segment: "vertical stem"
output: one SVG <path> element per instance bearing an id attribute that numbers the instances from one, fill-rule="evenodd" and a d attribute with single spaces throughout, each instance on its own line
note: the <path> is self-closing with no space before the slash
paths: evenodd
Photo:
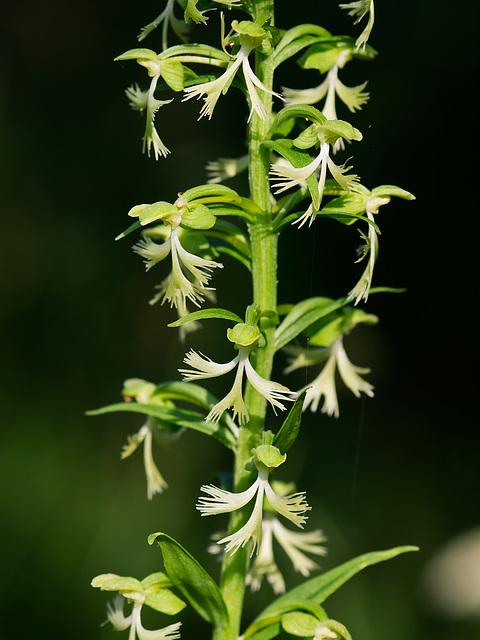
<path id="1" fill-rule="evenodd" d="M 259 94 L 268 116 L 264 121 L 254 112 L 251 118 L 248 131 L 249 161 L 249 178 L 251 197 L 261 210 L 249 227 L 252 263 L 253 301 L 263 310 L 276 310 L 277 300 L 277 252 L 278 234 L 272 231 L 272 222 L 269 177 L 269 153 L 260 145 L 267 138 L 272 116 L 272 94 L 260 90 Z M 235 640 L 239 637 L 245 589 L 245 581 L 249 560 L 246 548 L 239 548 L 233 556 L 225 554 L 222 571 L 221 589 L 230 617 L 229 629 L 214 634 L 214 640 Z M 251 484 L 251 472 L 245 469 L 245 465 L 251 457 L 251 449 L 258 444 L 263 427 L 266 409 L 266 400 L 248 384 L 244 398 L 250 415 L 249 423 L 241 427 L 235 456 L 234 473 L 234 490 L 240 492 Z M 255 350 L 254 367 L 263 378 L 270 378 L 273 361 L 275 324 L 269 319 L 263 318 L 260 327 L 266 338 L 266 347 Z M 255 74 L 269 90 L 273 88 L 273 69 L 268 57 L 256 52 Z M 273 25 L 273 0 L 253 0 L 254 8 L 252 14 L 254 18 L 269 18 Z M 229 533 L 236 531 L 246 522 L 246 515 L 241 512 L 233 512 L 230 519 Z"/>

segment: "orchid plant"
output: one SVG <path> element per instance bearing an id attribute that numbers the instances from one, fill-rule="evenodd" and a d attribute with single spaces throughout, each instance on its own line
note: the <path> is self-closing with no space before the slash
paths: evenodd
<path id="1" fill-rule="evenodd" d="M 131 107 L 144 115 L 143 151 L 159 160 L 171 152 L 159 134 L 167 130 L 158 115 L 161 108 L 175 99 L 200 101 L 199 118 L 213 118 L 217 103 L 234 92 L 246 99 L 245 121 L 231 125 L 246 128 L 247 155 L 237 158 L 211 158 L 206 183 L 181 192 L 176 200 L 134 205 L 127 214 L 134 220 L 117 240 L 139 232 L 133 249 L 144 260 L 146 268 L 164 272 L 151 303 L 167 304 L 176 310 L 177 319 L 168 326 L 186 342 L 202 320 L 224 320 L 227 331 L 217 333 L 231 349 L 230 360 L 218 363 L 189 346 L 178 369 L 181 379 L 155 384 L 136 377 L 124 381 L 123 401 L 89 413 L 98 414 L 126 410 L 144 415 L 145 423 L 128 440 L 121 457 L 129 457 L 143 444 L 148 499 L 169 488 L 154 460 L 153 443 L 169 443 L 193 430 L 222 443 L 233 455 L 233 467 L 221 486 L 203 484 L 196 508 L 201 516 L 229 515 L 228 527 L 223 533 L 213 532 L 207 548 L 223 558 L 219 576 L 211 576 L 181 543 L 163 532 L 151 534 L 149 544 L 158 543 L 163 555 L 163 567 L 141 580 L 109 573 L 96 576 L 91 585 L 116 594 L 107 607 L 107 618 L 115 630 L 128 630 L 130 640 L 180 638 L 179 614 L 187 605 L 212 626 L 213 640 L 270 640 L 282 633 L 314 640 L 352 638 L 343 624 L 329 617 L 322 605 L 328 596 L 363 568 L 416 548 L 407 546 L 361 555 L 323 574 L 313 558 L 326 554 L 324 533 L 307 528 L 307 515 L 310 510 L 305 492 L 275 478 L 300 434 L 305 409 L 339 417 L 336 373 L 355 396 L 375 394 L 366 368 L 350 362 L 344 339 L 361 324 L 375 324 L 379 318 L 363 309 L 371 293 L 394 291 L 373 285 L 379 242 L 378 213 L 393 197 L 412 200 L 413 194 L 392 184 L 367 188 L 341 157 L 347 146 L 362 141 L 362 133 L 352 124 L 336 117 L 341 103 L 352 115 L 369 100 L 365 82 L 350 88 L 339 79 L 343 69 L 353 59 L 372 60 L 377 52 L 368 44 L 374 20 L 374 0 L 365 0 L 339 5 L 359 22 L 366 17 L 366 29 L 357 37 L 334 35 L 317 24 L 275 25 L 273 0 L 167 0 L 166 7 L 137 37 L 141 41 L 161 33 L 156 49 L 136 47 L 116 59 L 136 62 L 148 72 L 144 90 L 137 83 L 125 91 Z M 278 240 L 282 233 L 298 233 L 301 226 L 321 225 L 325 217 L 358 229 L 362 241 L 358 255 L 367 265 L 355 284 L 336 299 L 316 295 L 303 300 L 277 301 Z M 213 284 L 216 271 L 223 268 L 222 256 L 239 261 L 244 269 L 245 290 L 253 290 L 247 309 L 227 309 L 217 305 Z M 277 87 L 276 71 L 293 58 L 303 68 L 319 73 L 319 83 L 314 89 Z M 272 378 L 274 358 L 281 353 L 286 361 L 285 375 L 297 369 L 315 368 L 309 383 L 295 390 Z M 243 621 L 245 590 L 264 587 L 273 589 L 273 601 L 251 621 Z M 273 554 L 279 546 L 306 581 L 289 590 Z M 192 42 L 192 28 L 218 19 L 219 47 Z M 142 625 L 141 611 L 146 606 L 176 620 L 151 631 Z M 224 183 L 244 170 L 248 172 L 249 194 L 241 194 Z M 225 385 L 225 395 L 218 399 L 208 389 L 209 378 L 232 377 Z"/>

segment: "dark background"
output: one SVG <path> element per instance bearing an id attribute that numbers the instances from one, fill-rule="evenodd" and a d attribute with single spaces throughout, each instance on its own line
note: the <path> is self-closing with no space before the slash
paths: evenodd
<path id="1" fill-rule="evenodd" d="M 164 326 L 174 315 L 167 309 L 147 304 L 164 271 L 145 273 L 141 261 L 130 249 L 131 242 L 113 243 L 113 239 L 127 224 L 126 212 L 136 203 L 175 199 L 176 193 L 205 180 L 204 164 L 215 157 L 242 154 L 243 127 L 229 131 L 229 119 L 245 122 L 245 112 L 233 90 L 219 101 L 213 120 L 196 123 L 199 103 L 169 105 L 158 114 L 158 128 L 172 155 L 157 162 L 140 154 L 144 119 L 129 109 L 123 90 L 136 80 L 145 88 L 147 74 L 134 63 L 112 63 L 115 56 L 136 45 L 136 34 L 161 11 L 163 2 L 124 3 L 83 0 L 17 0 L 3 3 L 0 109 L 2 376 L 0 463 L 2 640 L 21 640 L 32 637 L 112 638 L 111 626 L 102 627 L 107 597 L 89 587 L 90 578 L 105 571 L 140 577 L 161 569 L 161 553 L 145 544 L 148 533 L 163 530 L 178 538 L 215 574 L 215 563 L 205 555 L 205 537 L 225 522 L 202 519 L 193 507 L 201 484 L 212 481 L 212 472 L 231 462 L 220 447 L 195 434 L 182 438 L 173 455 L 157 450 L 156 459 L 172 489 L 148 504 L 140 452 L 123 463 L 118 456 L 128 434 L 140 428 L 141 420 L 132 416 L 85 417 L 84 411 L 118 401 L 123 380 L 133 376 L 159 381 L 172 375 L 192 341 L 181 347 Z M 402 296 L 371 296 L 367 309 L 381 318 L 379 327 L 360 329 L 346 345 L 354 363 L 371 367 L 376 399 L 358 400 L 341 391 L 341 419 L 306 413 L 303 443 L 290 455 L 290 468 L 313 508 L 309 526 L 323 528 L 330 540 L 324 570 L 363 552 L 404 544 L 418 544 L 422 549 L 360 574 L 327 603 L 330 615 L 344 622 L 357 640 L 477 639 L 480 631 L 478 573 L 476 614 L 455 618 L 435 609 L 423 586 L 431 559 L 454 537 L 479 527 L 479 459 L 476 291 L 477 216 L 474 106 L 476 102 L 478 2 L 376 2 L 377 19 L 370 42 L 381 54 L 372 64 L 351 63 L 342 79 L 351 86 L 369 79 L 370 101 L 356 116 L 338 111 L 364 132 L 364 142 L 352 148 L 354 167 L 368 186 L 393 182 L 417 195 L 415 203 L 395 200 L 378 217 L 382 231 L 375 283 L 408 288 Z M 309 231 L 289 229 L 281 239 L 280 301 L 295 302 L 309 295 L 340 296 L 353 285 L 357 232 L 326 222 Z M 279 2 L 277 25 L 285 27 L 304 21 L 319 22 L 334 33 L 360 33 L 335 2 Z M 242 271 L 227 262 L 216 282 L 220 303 L 240 313 L 250 300 L 234 297 Z M 215 323 L 198 334 L 194 347 L 221 361 L 224 336 Z M 285 85 L 301 86 L 294 64 L 285 71 Z M 207 634 L 207 626 L 192 620 L 182 634 Z M 159 50 L 160 35 L 153 33 L 143 45 Z M 212 14 L 210 36 L 215 42 L 217 17 Z M 262 588 L 259 600 L 268 602 L 269 587 Z M 249 610 L 258 612 L 258 602 L 248 597 Z"/>

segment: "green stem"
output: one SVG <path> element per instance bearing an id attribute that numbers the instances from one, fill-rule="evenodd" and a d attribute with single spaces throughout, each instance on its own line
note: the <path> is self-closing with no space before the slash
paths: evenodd
<path id="1" fill-rule="evenodd" d="M 261 147 L 268 134 L 272 113 L 272 94 L 260 91 L 260 95 L 268 115 L 264 121 L 254 112 L 251 118 L 248 131 L 249 161 L 249 177 L 251 197 L 260 210 L 249 227 L 252 259 L 253 302 L 259 305 L 262 310 L 277 310 L 277 254 L 278 234 L 273 231 L 269 177 L 269 152 Z M 229 628 L 215 633 L 214 640 L 236 640 L 240 634 L 245 588 L 245 580 L 249 562 L 247 548 L 241 548 L 233 555 L 225 555 L 222 570 L 221 590 L 229 613 L 230 621 Z M 238 492 L 246 489 L 252 483 L 252 473 L 244 468 L 251 457 L 251 449 L 259 443 L 263 429 L 266 410 L 266 400 L 248 384 L 245 394 L 245 402 L 250 415 L 249 423 L 241 427 L 235 456 L 234 473 L 234 490 Z M 272 320 L 264 318 L 259 325 L 266 338 L 266 347 L 255 350 L 254 368 L 263 377 L 269 379 L 273 367 L 275 325 Z M 267 88 L 271 89 L 273 85 L 273 68 L 268 57 L 257 52 L 255 73 Z M 269 15 L 273 24 L 273 0 L 254 0 L 253 18 Z M 236 531 L 245 523 L 248 516 L 241 512 L 234 512 L 230 518 L 229 533 Z"/>

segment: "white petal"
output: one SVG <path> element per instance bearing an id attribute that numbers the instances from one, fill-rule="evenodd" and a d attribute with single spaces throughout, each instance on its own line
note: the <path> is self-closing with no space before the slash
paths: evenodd
<path id="1" fill-rule="evenodd" d="M 293 401 L 295 399 L 290 396 L 296 396 L 296 393 L 290 390 L 286 387 L 280 384 L 263 378 L 254 370 L 248 358 L 245 361 L 245 369 L 247 377 L 252 386 L 264 397 L 265 397 L 272 406 L 283 410 L 287 409 L 278 399 L 289 401 Z"/>
<path id="2" fill-rule="evenodd" d="M 218 78 L 212 81 L 188 87 L 184 89 L 184 95 L 183 102 L 194 97 L 200 98 L 205 93 L 204 104 L 200 112 L 199 119 L 206 115 L 211 118 L 217 101 L 220 96 L 226 87 L 228 88 L 230 82 L 241 64 L 240 51 L 234 63 Z"/>
<path id="3" fill-rule="evenodd" d="M 308 89 L 298 90 L 288 88 L 284 88 L 283 91 L 287 105 L 298 104 L 315 104 L 324 98 L 327 92 L 329 84 L 328 76 L 319 86 Z"/>
<path id="4" fill-rule="evenodd" d="M 308 506 L 304 496 L 304 491 L 286 496 L 280 496 L 276 494 L 270 486 L 267 479 L 265 483 L 265 493 L 268 501 L 273 508 L 279 513 L 301 528 L 308 517 L 302 515 L 312 508 Z"/>
<path id="5" fill-rule="evenodd" d="M 275 185 L 276 193 L 280 193 L 290 188 L 298 185 L 305 180 L 316 171 L 322 160 L 324 155 L 321 151 L 310 163 L 303 167 L 294 167 L 290 164 L 286 165 L 280 164 L 272 164 L 270 172 L 273 176 L 270 180 L 285 180 L 284 182 L 280 182 Z"/>
<path id="6" fill-rule="evenodd" d="M 218 488 L 213 485 L 203 485 L 200 490 L 208 494 L 208 497 L 200 497 L 196 508 L 204 515 L 215 515 L 234 511 L 239 509 L 248 504 L 258 490 L 259 483 L 258 479 L 246 490 L 239 493 L 234 493 Z"/>
<path id="7" fill-rule="evenodd" d="M 143 258 L 146 266 L 147 271 L 156 264 L 164 259 L 169 255 L 171 248 L 171 238 L 169 238 L 162 244 L 155 243 L 151 238 L 147 237 L 141 239 L 138 243 L 133 246 L 133 250 Z"/>
<path id="8" fill-rule="evenodd" d="M 148 630 L 143 627 L 141 623 L 140 611 L 138 611 L 136 622 L 136 630 L 139 640 L 176 640 L 181 637 L 178 630 L 182 622 L 178 622 L 161 629 L 155 630 Z"/>
<path id="9" fill-rule="evenodd" d="M 186 381 L 216 377 L 226 374 L 230 371 L 237 365 L 239 357 L 237 355 L 234 359 L 227 363 L 221 364 L 213 361 L 207 357 L 192 350 L 185 355 L 184 362 L 189 366 L 199 371 L 193 371 L 185 369 L 179 369 L 179 372 L 183 374 L 183 380 Z"/>
<path id="10" fill-rule="evenodd" d="M 257 491 L 257 495 L 254 508 L 250 517 L 246 524 L 237 532 L 220 540 L 218 544 L 228 543 L 225 549 L 226 553 L 231 551 L 232 556 L 240 547 L 244 547 L 251 539 L 253 544 L 250 556 L 259 548 L 262 542 L 262 521 L 263 503 L 264 483 L 257 479 L 256 483 L 258 487 Z"/>
<path id="11" fill-rule="evenodd" d="M 321 372 L 309 386 L 307 390 L 304 406 L 304 410 L 311 404 L 311 412 L 316 412 L 320 400 L 324 395 L 325 401 L 321 411 L 331 416 L 339 417 L 339 412 L 335 381 L 336 361 L 336 355 L 333 349 L 324 367 Z"/>
<path id="12" fill-rule="evenodd" d="M 107 603 L 107 616 L 108 620 L 112 625 L 116 631 L 122 631 L 129 627 L 131 623 L 133 614 L 127 617 L 124 616 L 124 606 L 125 598 L 121 595 L 117 593 L 115 595 L 112 603 Z"/>
<path id="13" fill-rule="evenodd" d="M 144 444 L 144 464 L 147 481 L 147 491 L 148 499 L 151 500 L 155 494 L 164 492 L 162 491 L 169 487 L 168 485 L 158 469 L 154 461 L 152 451 L 152 430 L 148 428 L 148 432 L 145 437 Z"/>
<path id="14" fill-rule="evenodd" d="M 339 372 L 342 379 L 346 386 L 353 392 L 355 396 L 359 397 L 361 392 L 365 393 L 368 397 L 374 397 L 373 386 L 358 375 L 360 373 L 364 374 L 370 371 L 368 368 L 363 368 L 352 364 L 347 355 L 344 349 L 342 335 L 337 340 L 337 345 L 336 349 L 337 353 L 337 363 Z"/>
<path id="15" fill-rule="evenodd" d="M 317 530 L 312 532 L 302 532 L 290 531 L 283 526 L 278 519 L 273 518 L 273 532 L 276 539 L 290 558 L 296 571 L 300 572 L 303 576 L 307 577 L 311 571 L 317 568 L 317 564 L 305 555 L 303 551 L 317 555 L 326 555 L 326 548 L 317 544 L 326 540 L 321 531 Z"/>
<path id="16" fill-rule="evenodd" d="M 262 539 L 262 543 L 258 554 L 251 566 L 246 577 L 246 584 L 250 586 L 253 593 L 260 589 L 263 578 L 265 577 L 271 585 L 276 595 L 285 592 L 285 583 L 281 573 L 274 559 L 272 544 L 272 519 L 264 515 L 263 522 Z"/>

